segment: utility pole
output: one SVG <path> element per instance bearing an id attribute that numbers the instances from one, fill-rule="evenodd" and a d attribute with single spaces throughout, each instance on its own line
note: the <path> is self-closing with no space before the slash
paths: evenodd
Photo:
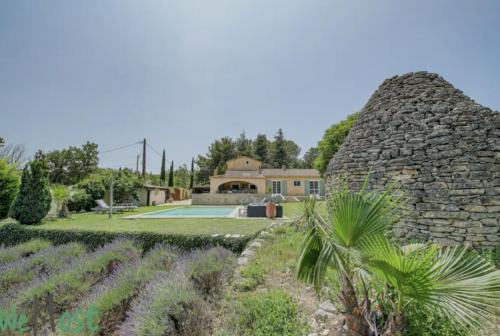
<path id="1" fill-rule="evenodd" d="M 140 154 L 137 155 L 136 166 L 136 174 L 139 174 L 139 164 Z"/>
<path id="2" fill-rule="evenodd" d="M 142 175 L 144 180 L 145 180 L 146 174 L 146 138 L 144 138 L 143 142 L 143 146 L 142 167 Z"/>

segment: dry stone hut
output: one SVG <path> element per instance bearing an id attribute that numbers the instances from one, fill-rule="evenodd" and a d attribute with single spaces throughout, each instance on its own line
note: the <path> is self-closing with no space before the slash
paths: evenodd
<path id="1" fill-rule="evenodd" d="M 478 248 L 500 246 L 500 114 L 476 103 L 437 74 L 425 72 L 414 72 L 385 80 L 361 111 L 359 118 L 342 147 L 331 161 L 326 174 L 327 187 L 330 192 L 337 187 L 341 176 L 347 176 L 351 188 L 358 189 L 369 171 L 373 172 L 370 181 L 370 188 L 382 188 L 392 181 L 399 181 L 409 200 L 409 211 L 400 223 L 394 228 L 394 234 L 402 240 L 408 240 L 413 238 L 428 239 L 445 244 L 469 242 Z"/>

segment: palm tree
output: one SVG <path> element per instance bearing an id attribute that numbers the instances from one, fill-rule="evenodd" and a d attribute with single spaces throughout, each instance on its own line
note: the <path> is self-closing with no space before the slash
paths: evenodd
<path id="1" fill-rule="evenodd" d="M 457 329 L 466 330 L 480 326 L 481 321 L 494 314 L 493 307 L 500 293 L 500 275 L 491 264 L 477 254 L 458 248 L 443 249 L 436 245 L 412 245 L 401 247 L 385 238 L 389 228 L 398 221 L 404 206 L 398 190 L 392 185 L 383 193 L 367 192 L 367 181 L 360 192 L 350 192 L 345 182 L 339 192 L 334 194 L 329 201 L 330 221 L 325 220 L 317 211 L 304 211 L 303 220 L 310 227 L 300 253 L 297 270 L 298 278 L 314 285 L 318 290 L 322 287 L 327 270 L 332 267 L 336 270 L 341 287 L 339 298 L 344 307 L 346 323 L 351 335 L 367 335 L 383 331 L 387 335 L 400 335 L 406 328 L 404 311 L 407 304 L 413 302 L 420 304 L 422 309 L 437 310 L 456 323 Z M 372 319 L 372 292 L 377 293 L 377 297 L 383 297 L 390 302 L 390 311 L 383 312 L 387 320 L 381 331 L 378 323 Z"/>
<path id="2" fill-rule="evenodd" d="M 66 205 L 66 203 L 70 198 L 70 191 L 68 187 L 64 185 L 57 184 L 52 186 L 52 196 L 56 204 L 56 211 L 59 217 L 62 217 L 61 213 L 64 213 L 63 209 Z"/>

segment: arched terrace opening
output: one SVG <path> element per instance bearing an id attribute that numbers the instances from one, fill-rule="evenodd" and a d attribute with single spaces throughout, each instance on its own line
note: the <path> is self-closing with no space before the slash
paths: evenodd
<path id="1" fill-rule="evenodd" d="M 229 181 L 218 186 L 217 193 L 233 193 L 231 194 L 238 193 L 257 193 L 257 186 L 254 184 L 249 182 L 241 181 Z"/>

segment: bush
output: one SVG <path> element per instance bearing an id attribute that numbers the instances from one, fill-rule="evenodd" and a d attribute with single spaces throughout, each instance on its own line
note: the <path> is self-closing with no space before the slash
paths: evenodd
<path id="1" fill-rule="evenodd" d="M 30 240 L 34 238 L 38 238 L 50 241 L 55 245 L 63 244 L 75 241 L 83 243 L 90 249 L 95 249 L 118 238 L 132 239 L 142 246 L 143 250 L 147 251 L 159 243 L 175 246 L 184 251 L 190 251 L 194 249 L 205 248 L 213 246 L 220 246 L 239 254 L 245 247 L 248 241 L 254 238 L 250 235 L 237 238 L 226 238 L 223 236 L 195 235 L 168 234 L 149 232 L 120 232 L 98 231 L 59 230 L 51 229 L 44 229 L 43 226 L 28 226 L 12 223 L 0 226 L 0 243 L 9 246 L 20 244 Z"/>
<path id="2" fill-rule="evenodd" d="M 435 310 L 431 315 L 423 311 L 419 305 L 413 303 L 408 305 L 405 309 L 407 324 L 407 329 L 404 335 L 407 336 L 454 336 L 459 334 L 465 336 L 464 331 L 458 332 L 456 328 L 450 320 Z"/>
<path id="3" fill-rule="evenodd" d="M 206 296 L 218 294 L 221 292 L 223 287 L 228 280 L 232 273 L 234 262 L 234 255 L 229 251 L 221 247 L 217 247 L 207 250 L 199 250 L 192 253 L 187 265 L 187 273 L 193 282 L 196 288 Z"/>
<path id="4" fill-rule="evenodd" d="M 119 335 L 124 336 L 154 336 L 158 335 L 201 336 L 210 335 L 212 321 L 209 308 L 193 287 L 193 285 L 184 277 L 170 273 L 160 272 L 155 277 L 146 287 L 132 304 L 125 322 L 119 331 Z"/>
<path id="5" fill-rule="evenodd" d="M 265 293 L 259 293 L 249 294 L 242 298 L 238 312 L 239 310 L 238 328 L 241 335 L 250 336 L 302 336 L 307 334 L 307 325 L 299 319 L 297 303 L 287 294 L 281 290 L 275 290 Z"/>
<path id="6" fill-rule="evenodd" d="M 13 205 L 12 206 L 10 216 L 21 223 L 30 225 L 35 224 L 39 224 L 42 220 L 49 212 L 52 200 L 48 182 L 48 172 L 47 163 L 41 154 L 38 154 L 34 161 L 31 162 L 24 168 L 22 177 L 20 190 Z"/>
<path id="7" fill-rule="evenodd" d="M 29 256 L 43 249 L 47 248 L 51 246 L 50 242 L 39 240 L 32 240 L 22 244 L 7 248 L 0 248 L 0 265 L 8 263 L 15 261 L 20 258 L 24 258 Z"/>
<path id="8" fill-rule="evenodd" d="M 6 160 L 1 159 L 0 162 L 0 220 L 7 217 L 11 206 L 15 199 L 19 189 L 19 181 L 20 183 L 19 175 L 14 165 L 9 164 Z"/>
<path id="9" fill-rule="evenodd" d="M 258 284 L 255 279 L 249 278 L 242 278 L 234 282 L 234 288 L 239 291 L 245 292 L 247 291 L 251 291 L 257 288 Z"/>
<path id="10" fill-rule="evenodd" d="M 67 206 L 69 210 L 69 211 L 76 212 L 82 212 L 80 211 L 86 210 L 87 207 L 90 202 L 90 197 L 84 189 L 74 188 L 71 191 L 71 195 L 69 200 L 67 202 Z"/>
<path id="11" fill-rule="evenodd" d="M 242 277 L 245 278 L 249 278 L 254 280 L 257 284 L 261 284 L 264 282 L 265 278 L 265 271 L 263 267 L 261 265 L 257 264 L 252 264 L 240 270 L 240 272 Z"/>

